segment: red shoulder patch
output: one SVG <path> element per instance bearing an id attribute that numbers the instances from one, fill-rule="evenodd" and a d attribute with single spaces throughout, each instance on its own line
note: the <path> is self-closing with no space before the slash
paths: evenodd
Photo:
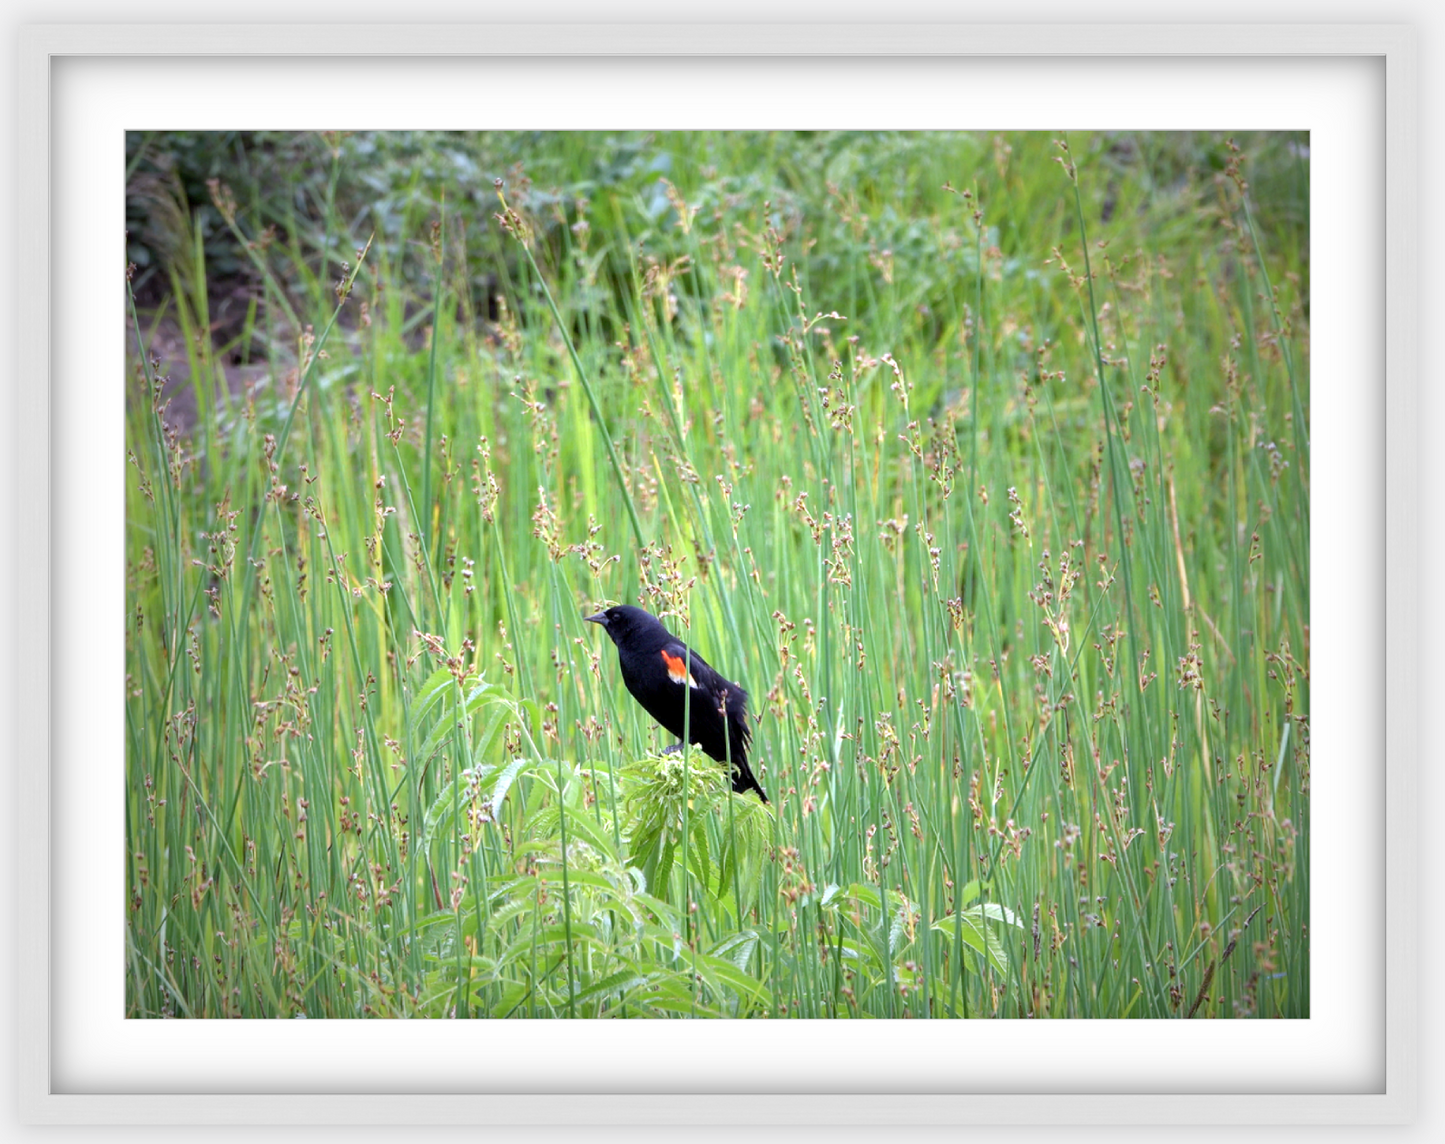
<path id="1" fill-rule="evenodd" d="M 694 689 L 698 686 L 694 678 L 688 673 L 686 661 L 683 657 L 673 655 L 663 648 L 660 653 L 665 664 L 670 678 L 678 684 L 685 682 Z"/>

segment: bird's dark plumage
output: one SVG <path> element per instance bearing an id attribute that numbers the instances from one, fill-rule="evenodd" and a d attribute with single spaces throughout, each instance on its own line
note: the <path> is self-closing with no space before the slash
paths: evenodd
<path id="1" fill-rule="evenodd" d="M 746 761 L 751 732 L 746 719 L 747 692 L 718 674 L 695 650 L 691 652 L 657 618 L 640 608 L 621 604 L 585 618 L 601 625 L 618 648 L 623 680 L 630 693 L 655 720 L 679 739 L 683 739 L 686 697 L 691 696 L 687 717 L 690 742 L 724 765 L 731 753 L 733 790 L 739 793 L 754 789 L 765 804 L 768 800 Z"/>

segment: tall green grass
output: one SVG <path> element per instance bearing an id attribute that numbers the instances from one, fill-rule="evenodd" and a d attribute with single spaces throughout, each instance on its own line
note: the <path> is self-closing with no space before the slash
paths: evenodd
<path id="1" fill-rule="evenodd" d="M 136 352 L 128 407 L 127 1010 L 130 1016 L 1304 1017 L 1309 1015 L 1309 542 L 1307 153 L 1296 138 L 1143 137 L 564 134 L 328 140 L 326 191 L 302 219 L 286 186 L 214 187 L 215 206 L 254 269 L 245 338 L 269 364 L 269 385 L 237 392 L 207 329 L 206 248 L 198 226 L 160 311 L 132 306 L 138 346 L 171 314 L 187 328 L 195 420 L 177 425 L 165 363 Z M 731 794 L 720 765 L 694 751 L 661 757 L 667 739 L 623 690 L 612 645 L 581 616 L 616 601 L 645 605 L 751 694 L 754 767 L 773 802 Z M 351 168 L 374 171 L 381 207 L 345 214 Z"/>

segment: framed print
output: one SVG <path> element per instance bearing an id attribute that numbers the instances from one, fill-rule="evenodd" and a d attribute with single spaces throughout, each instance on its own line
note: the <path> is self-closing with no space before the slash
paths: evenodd
<path id="1" fill-rule="evenodd" d="M 49 333 L 23 349 L 25 452 L 22 591 L 19 641 L 49 657 L 21 685 L 21 771 L 22 1020 L 24 1112 L 42 1122 L 537 1123 L 608 1123 L 1401 1122 L 1413 1113 L 1414 602 L 1414 40 L 1402 27 L 698 27 L 501 26 L 445 28 L 30 27 L 22 34 L 22 217 L 48 221 L 22 233 L 23 324 Z"/>

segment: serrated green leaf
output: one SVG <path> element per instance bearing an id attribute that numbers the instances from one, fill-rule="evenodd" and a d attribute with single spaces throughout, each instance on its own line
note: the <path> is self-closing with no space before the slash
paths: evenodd
<path id="1" fill-rule="evenodd" d="M 761 936 L 754 930 L 745 930 L 728 936 L 718 943 L 711 951 L 712 956 L 723 957 L 730 961 L 741 971 L 745 971 L 755 949 L 756 949 Z"/>
<path id="2" fill-rule="evenodd" d="M 844 896 L 857 900 L 876 909 L 882 909 L 881 899 L 877 890 L 869 885 L 861 883 L 852 883 L 844 892 Z"/>
<path id="3" fill-rule="evenodd" d="M 1001 974 L 1008 971 L 1008 957 L 1002 943 L 984 923 L 985 911 L 977 905 L 956 914 L 937 919 L 933 922 L 932 929 L 958 939 L 988 960 Z"/>
<path id="4" fill-rule="evenodd" d="M 534 761 L 529 758 L 519 758 L 510 763 L 498 772 L 497 780 L 493 788 L 490 800 L 490 805 L 493 816 L 497 816 L 498 810 L 518 776 L 524 772 Z"/>
<path id="5" fill-rule="evenodd" d="M 631 967 L 618 971 L 578 992 L 573 1000 L 578 1004 L 611 995 L 621 994 L 650 985 L 661 975 L 657 972 L 641 973 Z"/>
<path id="6" fill-rule="evenodd" d="M 447 692 L 445 686 L 454 679 L 448 669 L 440 668 L 433 672 L 421 685 L 408 711 L 408 723 L 413 739 L 420 733 L 422 721 Z"/>

